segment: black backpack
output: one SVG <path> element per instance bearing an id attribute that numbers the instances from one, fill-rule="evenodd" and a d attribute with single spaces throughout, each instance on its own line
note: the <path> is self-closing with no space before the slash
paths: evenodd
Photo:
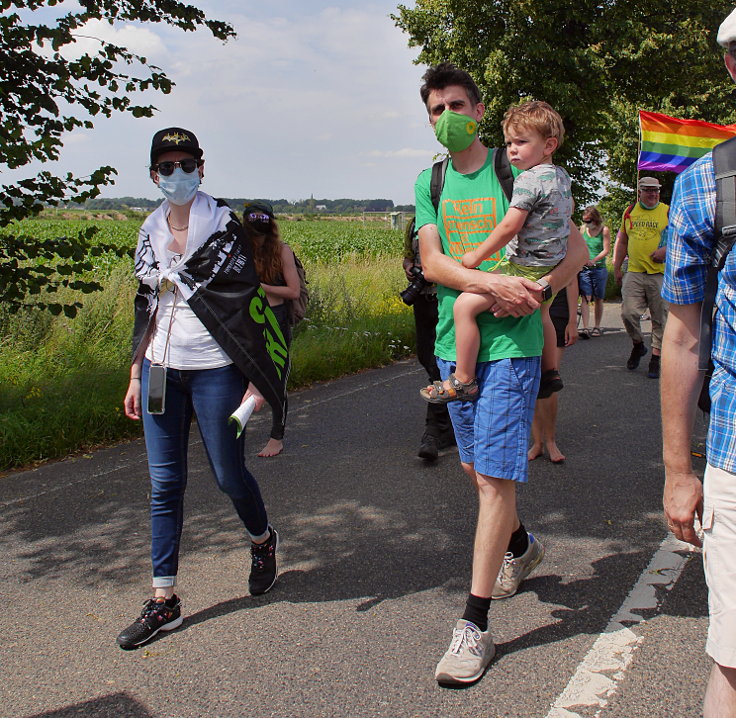
<path id="1" fill-rule="evenodd" d="M 698 369 L 705 372 L 703 383 L 698 401 L 699 408 L 706 413 L 710 412 L 711 404 L 709 392 L 710 381 L 714 367 L 711 356 L 712 342 L 712 325 L 715 301 L 718 285 L 718 276 L 736 239 L 736 136 L 715 146 L 712 151 L 716 186 L 716 208 L 714 220 L 715 243 L 713 248 L 707 273 L 700 319 L 700 336 Z"/>
<path id="2" fill-rule="evenodd" d="M 493 149 L 493 160 L 495 173 L 500 183 L 506 197 L 509 201 L 512 195 L 514 179 L 506 151 L 502 149 Z M 449 163 L 449 157 L 435 163 L 432 168 L 430 191 L 432 202 L 436 211 L 438 210 L 440 198 L 444 184 L 447 167 Z"/>

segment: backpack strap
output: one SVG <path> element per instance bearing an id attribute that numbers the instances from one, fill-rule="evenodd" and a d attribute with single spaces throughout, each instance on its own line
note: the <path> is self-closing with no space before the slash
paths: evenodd
<path id="1" fill-rule="evenodd" d="M 709 370 L 712 342 L 712 327 L 713 313 L 718 284 L 718 276 L 736 239 L 736 138 L 732 138 L 715 146 L 712 153 L 716 183 L 716 205 L 714 221 L 714 234 L 715 240 L 707 273 L 700 319 L 699 370 L 704 371 Z"/>
<path id="2" fill-rule="evenodd" d="M 417 251 L 417 245 L 416 218 L 413 216 L 406 228 L 404 238 L 404 253 L 403 255 L 404 259 L 409 259 L 414 261 Z"/>
<path id="3" fill-rule="evenodd" d="M 493 155 L 494 169 L 495 173 L 500 183 L 506 198 L 510 201 L 512 196 L 514 179 L 507 153 L 501 148 L 493 149 L 494 157 Z"/>
<path id="4" fill-rule="evenodd" d="M 623 224 L 628 218 L 630 222 L 630 229 L 633 229 L 633 221 L 629 218 L 631 218 L 631 214 L 636 205 L 634 204 L 629 205 L 625 211 L 623 217 Z"/>
<path id="5" fill-rule="evenodd" d="M 433 164 L 430 187 L 430 191 L 431 199 L 436 212 L 439 208 L 440 198 L 444 184 L 448 165 L 449 163 L 449 157 L 444 158 L 444 159 Z"/>

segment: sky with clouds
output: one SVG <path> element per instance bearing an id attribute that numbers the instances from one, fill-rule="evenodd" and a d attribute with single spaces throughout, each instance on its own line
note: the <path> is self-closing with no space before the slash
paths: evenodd
<path id="1" fill-rule="evenodd" d="M 424 67 L 413 64 L 419 49 L 407 47 L 407 39 L 390 18 L 398 3 L 385 0 L 267 0 L 194 0 L 210 17 L 231 22 L 239 36 L 223 45 L 204 30 L 188 34 L 163 25 L 89 25 L 84 33 L 129 47 L 165 70 L 176 86 L 170 95 L 152 95 L 149 100 L 159 109 L 153 119 L 134 119 L 129 115 L 97 120 L 95 129 L 67 135 L 59 169 L 84 175 L 100 165 L 113 165 L 119 172 L 115 186 L 104 189 L 103 196 L 158 196 L 146 173 L 151 134 L 172 124 L 190 129 L 197 134 L 206 157 L 205 191 L 217 196 L 287 198 L 389 198 L 398 204 L 413 203 L 413 180 L 441 149 L 430 128 L 418 94 Z"/>

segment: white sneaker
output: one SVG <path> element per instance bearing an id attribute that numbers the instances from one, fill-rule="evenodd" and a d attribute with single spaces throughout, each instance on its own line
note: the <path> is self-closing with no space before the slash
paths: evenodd
<path id="1" fill-rule="evenodd" d="M 502 599 L 515 595 L 521 583 L 541 562 L 546 552 L 541 542 L 528 532 L 529 544 L 527 551 L 521 557 L 515 558 L 509 551 L 505 555 L 492 594 L 492 599 Z"/>
<path id="2" fill-rule="evenodd" d="M 495 654 L 495 646 L 490 631 L 481 632 L 473 623 L 460 618 L 453 630 L 453 637 L 449 648 L 436 667 L 435 676 L 436 681 L 443 684 L 465 684 L 474 682 L 481 677 Z"/>

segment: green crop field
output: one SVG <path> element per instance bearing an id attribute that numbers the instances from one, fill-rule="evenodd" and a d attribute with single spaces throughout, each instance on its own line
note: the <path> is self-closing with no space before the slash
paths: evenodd
<path id="1" fill-rule="evenodd" d="M 83 296 L 61 288 L 58 301 L 81 301 L 84 305 L 74 319 L 29 308 L 13 314 L 0 306 L 0 471 L 30 464 L 140 434 L 140 425 L 123 417 L 121 407 L 127 383 L 135 286 L 131 258 L 107 254 L 94 258 L 94 270 L 89 274 L 104 285 L 103 291 Z M 412 312 L 397 297 L 407 282 L 401 267 L 403 234 L 375 221 L 362 222 L 359 218 L 348 221 L 326 220 L 280 221 L 281 234 L 305 264 L 311 297 L 306 320 L 297 326 L 291 352 L 290 390 L 365 368 L 382 365 L 412 353 L 414 344 Z M 49 216 L 28 220 L 0 229 L 0 247 L 3 235 L 25 235 L 46 239 L 74 236 L 92 226 L 99 228 L 92 243 L 109 243 L 134 248 L 142 218 L 94 219 L 56 211 Z"/>
<path id="2" fill-rule="evenodd" d="M 350 257 L 357 258 L 372 258 L 384 256 L 400 256 L 403 238 L 401 231 L 388 229 L 384 223 L 373 220 L 364 222 L 357 218 L 353 221 L 327 220 L 284 220 L 279 222 L 282 238 L 291 245 L 303 260 L 318 262 L 331 262 Z M 98 230 L 92 243 L 110 243 L 135 248 L 142 219 L 111 220 L 38 218 L 16 222 L 1 230 L 0 234 L 28 235 L 42 239 L 76 236 L 92 226 Z"/>

